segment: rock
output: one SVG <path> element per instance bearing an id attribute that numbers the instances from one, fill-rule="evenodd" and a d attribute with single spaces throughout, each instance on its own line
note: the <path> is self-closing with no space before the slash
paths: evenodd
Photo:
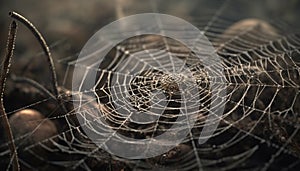
<path id="1" fill-rule="evenodd" d="M 17 146 L 26 146 L 35 144 L 58 134 L 58 132 L 56 126 L 53 121 L 49 119 L 44 117 L 41 113 L 35 110 L 31 109 L 24 109 L 12 115 L 9 119 L 9 120 L 14 137 L 17 140 L 16 143 Z"/>

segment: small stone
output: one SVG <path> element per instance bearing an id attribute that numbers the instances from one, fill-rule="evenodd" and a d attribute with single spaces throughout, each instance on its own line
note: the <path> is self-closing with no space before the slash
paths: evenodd
<path id="1" fill-rule="evenodd" d="M 56 126 L 53 121 L 49 119 L 44 117 L 41 113 L 35 110 L 31 109 L 26 109 L 18 112 L 12 115 L 9 119 L 10 124 L 14 137 L 16 140 L 16 145 L 26 146 L 34 144 L 42 141 L 58 134 L 58 132 Z"/>
<path id="2" fill-rule="evenodd" d="M 265 41 L 261 41 L 261 38 L 258 36 L 254 39 L 249 39 L 249 36 L 244 36 L 253 34 L 254 31 L 256 35 L 262 35 L 263 36 L 269 35 L 268 36 L 269 41 L 278 39 L 279 35 L 278 34 L 278 30 L 268 23 L 262 20 L 249 18 L 250 19 L 245 19 L 235 23 L 225 30 L 221 36 L 220 35 L 220 40 L 218 41 L 221 45 L 219 46 L 223 47 L 219 50 L 225 49 L 227 49 L 222 46 L 229 46 L 230 44 L 234 44 L 234 40 L 236 40 L 238 36 L 240 40 L 241 39 L 245 39 L 242 41 L 249 41 L 254 44 L 258 44 L 257 45 L 265 43 Z M 224 44 L 221 43 L 226 43 Z"/>

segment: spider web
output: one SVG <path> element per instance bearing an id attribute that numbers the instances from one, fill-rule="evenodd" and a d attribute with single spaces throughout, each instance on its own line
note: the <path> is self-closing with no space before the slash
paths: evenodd
<path id="1" fill-rule="evenodd" d="M 46 111 L 51 108 L 47 115 L 33 131 L 18 137 L 14 137 L 20 155 L 19 159 L 22 166 L 31 170 L 69 169 L 74 170 L 95 170 L 99 169 L 114 170 L 251 170 L 275 170 L 279 169 L 292 170 L 299 170 L 300 140 L 299 127 L 300 97 L 299 93 L 300 79 L 299 71 L 300 59 L 300 35 L 279 25 L 272 26 L 257 20 L 251 22 L 256 24 L 233 26 L 237 23 L 250 17 L 232 9 L 237 9 L 234 4 L 227 1 L 218 7 L 201 11 L 201 15 L 192 14 L 188 17 L 189 21 L 197 26 L 212 43 L 223 62 L 204 67 L 192 51 L 173 39 L 155 35 L 139 36 L 126 40 L 110 51 L 100 67 L 82 66 L 84 68 L 97 70 L 98 79 L 95 86 L 85 92 L 91 93 L 96 96 L 83 96 L 81 100 L 81 110 L 73 109 L 71 96 L 81 96 L 82 92 L 71 92 L 64 88 L 60 90 L 67 112 L 60 108 L 52 97 L 47 97 L 37 90 L 38 98 L 37 102 L 32 102 L 6 114 L 10 117 L 15 112 L 27 108 L 33 108 Z M 125 136 L 137 138 L 152 138 L 170 129 L 173 124 L 181 124 L 175 119 L 179 116 L 178 109 L 185 109 L 177 104 L 184 100 L 176 94 L 178 84 L 186 80 L 169 79 L 170 70 L 175 71 L 182 63 L 191 71 L 198 90 L 194 96 L 200 96 L 200 105 L 196 114 L 186 114 L 196 118 L 196 123 L 181 144 L 168 152 L 156 157 L 140 160 L 129 160 L 112 155 L 103 150 L 91 141 L 82 128 L 89 128 L 94 134 L 98 131 L 90 126 L 91 118 L 96 124 L 100 120 L 106 120 L 107 127 Z M 213 100 L 209 86 L 211 80 L 220 87 L 219 92 L 226 86 L 226 95 L 220 98 L 226 99 L 225 110 L 220 119 L 221 121 L 217 129 L 206 143 L 199 145 L 198 140 L 210 110 L 210 105 Z M 58 125 L 58 133 L 41 141 L 26 144 L 26 139 L 30 138 L 40 127 L 42 123 L 49 119 Z M 122 117 L 119 111 L 128 112 L 131 107 L 135 110 L 147 112 L 152 118 L 157 118 L 157 110 L 166 112 L 155 122 L 151 124 L 147 121 L 136 123 L 128 122 L 127 118 Z M 0 139 L 0 151 L 1 169 L 8 170 L 12 162 L 9 156 L 8 142 Z M 206 70 L 220 67 L 224 68 L 225 82 L 218 82 L 218 77 L 209 77 Z M 69 77 L 76 61 L 71 58 L 66 58 L 67 69 L 65 77 Z M 117 70 L 128 65 L 139 75 L 133 75 Z M 127 84 L 112 84 L 120 78 L 132 80 Z M 157 89 L 164 91 L 164 96 L 152 96 L 151 92 Z M 86 120 L 86 124 L 79 124 L 76 118 L 79 113 Z M 100 110 L 103 115 L 94 115 L 94 110 Z M 180 33 L 179 27 L 171 31 Z M 112 94 L 117 90 L 123 90 L 118 94 Z M 151 51 L 154 47 L 160 51 Z M 82 60 L 94 60 L 87 57 Z M 125 66 L 121 63 L 128 60 Z M 169 105 L 161 107 L 161 103 Z M 186 92 L 193 88 L 191 85 Z M 126 141 L 120 137 L 119 141 Z M 116 107 L 115 103 L 121 104 Z"/>

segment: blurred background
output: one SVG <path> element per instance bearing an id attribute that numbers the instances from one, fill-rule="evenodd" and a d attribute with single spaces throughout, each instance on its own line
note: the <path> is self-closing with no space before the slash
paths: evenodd
<path id="1" fill-rule="evenodd" d="M 59 60 L 72 56 L 76 59 L 77 54 L 92 35 L 103 26 L 121 17 L 134 14 L 148 12 L 156 12 L 168 14 L 183 18 L 188 21 L 197 26 L 197 19 L 202 17 L 206 19 L 208 23 L 216 14 L 219 17 L 234 21 L 243 18 L 259 18 L 271 23 L 284 26 L 290 29 L 298 29 L 300 26 L 299 18 L 300 14 L 300 1 L 296 0 L 290 0 L 286 1 L 278 0 L 257 0 L 247 1 L 233 0 L 229 1 L 193 0 L 178 1 L 166 0 L 161 1 L 157 0 L 142 1 L 138 0 L 114 0 L 110 1 L 100 0 L 91 0 L 87 2 L 79 0 L 64 0 L 39 1 L 29 0 L 25 1 L 9 0 L 2 0 L 0 3 L 0 53 L 2 58 L 5 47 L 9 24 L 12 20 L 8 15 L 9 11 L 13 10 L 27 17 L 40 31 L 50 46 L 56 64 L 59 79 L 61 85 L 65 72 L 65 67 Z M 39 78 L 47 78 L 47 71 L 44 71 L 44 63 L 46 64 L 45 58 L 34 57 L 40 55 L 41 49 L 33 36 L 27 29 L 20 25 L 18 32 L 16 48 L 12 66 L 13 72 L 18 72 L 15 74 L 22 74 L 39 73 Z M 37 77 L 37 74 L 31 74 L 32 77 Z M 69 85 L 65 82 L 65 86 Z M 24 73 L 24 66 L 26 71 Z"/>

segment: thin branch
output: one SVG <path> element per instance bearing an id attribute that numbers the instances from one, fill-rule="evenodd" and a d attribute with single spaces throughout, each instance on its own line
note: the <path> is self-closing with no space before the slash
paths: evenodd
<path id="1" fill-rule="evenodd" d="M 57 99 L 59 96 L 58 89 L 56 71 L 55 73 L 55 68 L 54 64 L 53 59 L 50 52 L 49 47 L 41 34 L 31 22 L 23 16 L 13 11 L 8 14 L 13 18 L 22 23 L 30 30 L 39 42 L 45 54 L 46 54 L 49 65 L 49 68 L 51 72 L 51 78 L 53 93 L 56 97 Z"/>
<path id="2" fill-rule="evenodd" d="M 56 97 L 43 86 L 39 83 L 34 80 L 31 79 L 26 77 L 20 77 L 13 75 L 12 74 L 11 79 L 16 83 L 23 83 L 28 84 L 30 85 L 36 89 L 41 93 L 44 95 L 49 96 L 54 99 L 58 98 Z"/>
<path id="3" fill-rule="evenodd" d="M 2 125 L 3 125 L 6 132 L 7 139 L 11 142 L 9 143 L 10 153 L 13 160 L 13 170 L 15 171 L 19 171 L 20 169 L 17 152 L 16 149 L 13 136 L 5 109 L 3 101 L 5 86 L 7 75 L 8 75 L 14 48 L 15 44 L 16 35 L 17 29 L 17 25 L 15 21 L 12 21 L 11 25 L 10 26 L 5 56 L 2 64 L 0 78 L 0 89 L 1 93 L 0 104 L 0 114 Z"/>

